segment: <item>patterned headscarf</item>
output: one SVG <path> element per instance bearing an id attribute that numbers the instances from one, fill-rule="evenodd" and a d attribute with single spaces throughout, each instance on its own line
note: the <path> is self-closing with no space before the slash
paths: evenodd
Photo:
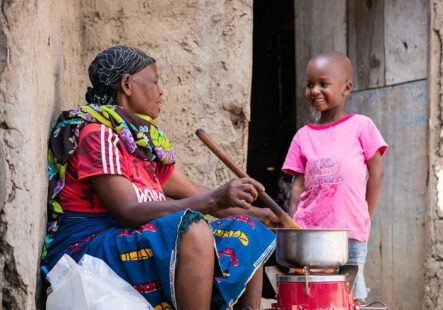
<path id="1" fill-rule="evenodd" d="M 125 46 L 116 46 L 107 49 L 100 53 L 96 57 L 91 63 L 88 70 L 90 80 L 93 86 L 92 88 L 88 87 L 85 97 L 87 102 L 92 104 L 107 105 L 113 104 L 116 98 L 117 90 L 114 84 L 120 81 L 125 74 L 134 74 L 140 71 L 149 65 L 155 62 L 155 59 L 149 56 L 139 49 Z"/>

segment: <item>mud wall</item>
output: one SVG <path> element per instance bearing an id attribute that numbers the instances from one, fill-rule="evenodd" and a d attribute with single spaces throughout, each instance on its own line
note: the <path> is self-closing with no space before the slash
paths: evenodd
<path id="1" fill-rule="evenodd" d="M 252 0 L 221 1 L 213 0 L 174 1 L 138 1 L 122 2 L 117 0 L 107 1 L 95 1 L 83 0 L 82 4 L 83 32 L 83 56 L 84 72 L 94 56 L 106 47 L 118 44 L 139 47 L 156 59 L 160 78 L 160 85 L 164 91 L 162 111 L 157 122 L 165 131 L 175 148 L 177 155 L 177 164 L 198 182 L 211 186 L 217 185 L 233 176 L 216 157 L 208 151 L 194 134 L 196 129 L 203 128 L 244 166 L 246 158 L 246 143 L 249 114 L 250 86 L 252 66 Z M 79 93 L 84 94 L 83 88 Z M 73 101 L 70 105 L 78 104 Z"/>
<path id="2" fill-rule="evenodd" d="M 431 27 L 430 34 L 428 73 L 429 131 L 428 141 L 429 163 L 427 218 L 426 233 L 427 231 L 427 242 L 426 246 L 427 250 L 425 275 L 426 283 L 423 309 L 443 309 L 443 200 L 443 143 L 442 139 L 443 135 L 442 128 L 442 74 L 443 70 L 442 55 L 443 51 L 442 47 L 443 31 L 443 3 L 440 1 L 432 0 L 430 8 Z"/>
<path id="3" fill-rule="evenodd" d="M 251 76 L 252 30 L 252 0 L 225 0 L 152 1 L 134 0 L 123 2 L 115 0 L 76 1 L 62 0 L 0 0 L 0 263 L 1 303 L 4 309 L 36 309 L 40 298 L 39 281 L 39 257 L 46 224 L 46 149 L 49 130 L 61 110 L 84 104 L 84 93 L 88 84 L 86 70 L 90 62 L 98 52 L 112 45 L 129 45 L 143 49 L 157 60 L 161 85 L 164 91 L 162 112 L 158 121 L 175 147 L 178 159 L 177 164 L 195 181 L 211 186 L 220 184 L 234 176 L 202 144 L 194 134 L 196 128 L 203 128 L 217 140 L 241 164 L 245 165 Z"/>
<path id="4" fill-rule="evenodd" d="M 37 284 L 39 256 L 46 220 L 46 144 L 50 123 L 58 112 L 63 98 L 70 95 L 70 86 L 77 82 L 74 80 L 67 82 L 67 75 L 76 74 L 74 69 L 78 64 L 79 33 L 78 10 L 74 1 L 31 1 L 1 1 L 0 24 L 0 189 L 0 246 L 1 296 L 3 309 L 34 309 Z"/>

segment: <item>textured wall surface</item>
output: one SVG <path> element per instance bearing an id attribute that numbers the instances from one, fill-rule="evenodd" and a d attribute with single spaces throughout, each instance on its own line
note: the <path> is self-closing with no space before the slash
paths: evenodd
<path id="1" fill-rule="evenodd" d="M 149 1 L 85 0 L 78 1 L 62 0 L 0 0 L 0 241 L 0 302 L 4 309 L 34 309 L 39 296 L 38 281 L 39 257 L 46 224 L 46 201 L 47 181 L 46 150 L 49 131 L 60 111 L 84 104 L 84 94 L 88 84 L 87 67 L 97 53 L 111 45 L 129 45 L 140 48 L 156 58 L 163 90 L 163 108 L 157 123 L 163 128 L 175 147 L 178 159 L 177 164 L 195 181 L 211 186 L 219 185 L 234 176 L 194 135 L 196 128 L 203 128 L 241 164 L 245 166 L 250 95 L 252 40 L 252 0 L 186 0 Z"/>
<path id="2" fill-rule="evenodd" d="M 427 256 L 425 266 L 425 281 L 426 283 L 423 309 L 443 309 L 443 154 L 442 109 L 441 105 L 442 101 L 442 80 L 441 80 L 443 69 L 442 57 L 443 21 L 443 5 L 442 1 L 432 0 L 430 9 L 431 21 L 430 43 L 429 48 L 428 80 L 429 122 L 429 165 L 427 217 Z"/>
<path id="3" fill-rule="evenodd" d="M 78 66 L 79 42 L 78 10 L 73 1 L 1 1 L 0 24 L 0 193 L 0 246 L 1 296 L 3 309 L 34 309 L 38 273 L 39 255 L 46 222 L 46 146 L 50 122 L 58 112 L 62 98 L 69 95 L 69 89 L 76 79 L 66 82 L 74 70 L 69 69 Z"/>
<path id="4" fill-rule="evenodd" d="M 247 126 L 250 113 L 249 106 L 252 63 L 252 1 L 189 0 L 185 1 L 170 0 L 157 2 L 151 1 L 136 1 L 122 2 L 117 0 L 103 1 L 96 1 L 83 0 L 82 5 L 83 24 L 82 39 L 84 44 L 83 57 L 84 72 L 94 56 L 103 49 L 116 44 L 139 47 L 156 59 L 160 78 L 160 85 L 164 91 L 162 111 L 157 121 L 173 144 L 177 154 L 177 164 L 196 180 L 209 186 L 214 186 L 233 177 L 220 161 L 204 147 L 194 133 L 196 129 L 203 128 L 231 154 L 240 164 L 245 165 L 246 153 Z M 78 104 L 72 101 L 71 106 Z M 82 97 L 85 89 L 81 89 Z"/>
<path id="5" fill-rule="evenodd" d="M 426 116 L 427 104 L 426 92 L 427 80 L 420 80 L 401 84 L 354 92 L 347 99 L 348 112 L 359 113 L 370 117 L 381 133 L 389 147 L 383 158 L 384 174 L 384 182 L 382 192 L 375 215 L 371 222 L 371 230 L 368 245 L 368 252 L 364 269 L 366 286 L 370 288 L 368 301 L 381 300 L 389 305 L 389 309 L 414 310 L 421 309 L 424 292 L 424 268 L 425 248 L 426 198 L 428 170 L 427 141 L 427 120 Z M 414 170 L 410 169 L 413 162 Z"/>

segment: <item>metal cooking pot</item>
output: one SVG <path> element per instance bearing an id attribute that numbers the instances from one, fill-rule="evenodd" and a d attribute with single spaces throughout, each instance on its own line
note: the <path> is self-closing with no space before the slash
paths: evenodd
<path id="1" fill-rule="evenodd" d="M 345 265 L 348 259 L 348 230 L 328 229 L 300 229 L 279 228 L 275 229 L 277 242 L 276 251 L 276 259 L 279 264 L 291 268 L 308 266 L 316 268 L 337 267 Z"/>

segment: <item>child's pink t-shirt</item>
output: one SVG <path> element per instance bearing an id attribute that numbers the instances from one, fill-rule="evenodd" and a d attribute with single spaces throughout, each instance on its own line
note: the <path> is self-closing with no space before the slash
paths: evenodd
<path id="1" fill-rule="evenodd" d="M 292 175 L 296 172 L 304 174 L 305 182 L 305 190 L 302 195 L 293 219 L 304 228 L 326 228 L 349 229 L 349 238 L 367 242 L 371 225 L 366 199 L 366 161 L 372 157 L 378 149 L 382 156 L 387 148 L 387 144 L 370 118 L 362 115 L 352 114 L 332 124 L 324 126 L 316 126 L 309 124 L 300 129 L 294 137 L 285 160 L 282 170 L 287 173 Z"/>

